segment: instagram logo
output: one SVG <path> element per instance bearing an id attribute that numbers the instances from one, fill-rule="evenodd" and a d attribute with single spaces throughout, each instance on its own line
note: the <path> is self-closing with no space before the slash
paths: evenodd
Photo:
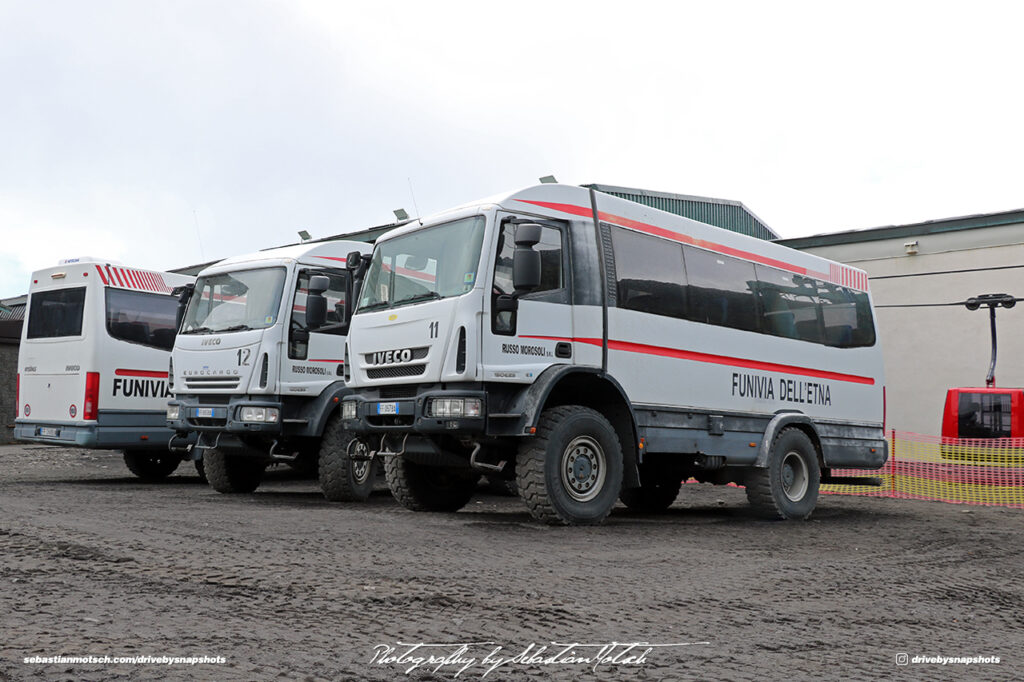
<path id="1" fill-rule="evenodd" d="M 907 653 L 900 653 L 896 655 L 896 665 L 900 666 L 904 666 L 908 665 L 909 661 L 909 657 Z"/>

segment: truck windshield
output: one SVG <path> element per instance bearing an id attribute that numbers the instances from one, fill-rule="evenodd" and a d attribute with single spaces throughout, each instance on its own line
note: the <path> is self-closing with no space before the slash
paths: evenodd
<path id="1" fill-rule="evenodd" d="M 414 232 L 377 243 L 362 289 L 358 312 L 391 307 L 428 300 L 459 296 L 471 290 L 476 282 L 480 260 L 484 217 L 474 216 Z"/>
<path id="2" fill-rule="evenodd" d="M 274 267 L 239 271 L 199 277 L 184 317 L 181 334 L 214 333 L 268 328 L 278 320 L 285 276 L 285 268 Z"/>

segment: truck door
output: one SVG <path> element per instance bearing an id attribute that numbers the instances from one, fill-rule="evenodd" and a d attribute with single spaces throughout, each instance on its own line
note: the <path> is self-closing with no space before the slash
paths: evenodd
<path id="1" fill-rule="evenodd" d="M 282 375 L 282 392 L 298 392 L 316 395 L 323 386 L 342 377 L 344 354 L 344 340 L 348 325 L 347 306 L 350 276 L 346 271 L 311 269 L 301 269 L 298 274 L 289 324 L 287 357 L 283 360 Z M 309 278 L 313 275 L 323 275 L 329 277 L 330 285 L 324 295 L 327 299 L 327 320 L 324 326 L 314 330 L 307 328 L 305 315 Z M 310 384 L 322 385 L 314 389 Z"/>
<path id="2" fill-rule="evenodd" d="M 541 242 L 532 248 L 541 254 L 542 266 L 541 287 L 518 298 L 516 311 L 500 310 L 499 298 L 513 296 L 512 264 L 515 248 L 514 237 L 516 224 L 510 220 L 517 217 L 511 214 L 497 213 L 498 234 L 487 306 L 485 311 L 482 355 L 485 380 L 530 383 L 541 371 L 554 364 L 573 364 L 573 319 L 570 303 L 567 237 L 567 226 L 543 226 Z"/>

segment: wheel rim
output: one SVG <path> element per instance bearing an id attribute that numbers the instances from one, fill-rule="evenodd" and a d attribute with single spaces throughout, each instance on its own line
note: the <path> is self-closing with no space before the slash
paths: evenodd
<path id="1" fill-rule="evenodd" d="M 809 484 L 809 473 L 807 465 L 800 453 L 796 451 L 789 451 L 783 459 L 781 471 L 783 492 L 790 501 L 797 502 L 801 501 L 806 494 Z"/>
<path id="2" fill-rule="evenodd" d="M 579 436 L 571 441 L 563 452 L 561 464 L 561 476 L 564 489 L 574 500 L 585 502 L 595 498 L 603 488 L 607 470 L 605 452 L 596 440 L 589 436 Z"/>
<path id="3" fill-rule="evenodd" d="M 366 482 L 370 475 L 371 469 L 371 460 L 351 460 L 351 469 L 353 481 L 357 484 L 361 484 Z M 353 450 L 356 455 L 362 457 L 366 455 L 367 448 L 365 443 L 360 440 L 355 443 Z"/>

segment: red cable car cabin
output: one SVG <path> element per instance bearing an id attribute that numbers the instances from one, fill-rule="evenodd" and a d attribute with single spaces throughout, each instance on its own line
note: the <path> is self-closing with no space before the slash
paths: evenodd
<path id="1" fill-rule="evenodd" d="M 1024 438 L 1024 389 L 1016 388 L 954 388 L 948 390 L 943 417 L 942 428 L 942 440 L 951 439 L 997 439 Z"/>

